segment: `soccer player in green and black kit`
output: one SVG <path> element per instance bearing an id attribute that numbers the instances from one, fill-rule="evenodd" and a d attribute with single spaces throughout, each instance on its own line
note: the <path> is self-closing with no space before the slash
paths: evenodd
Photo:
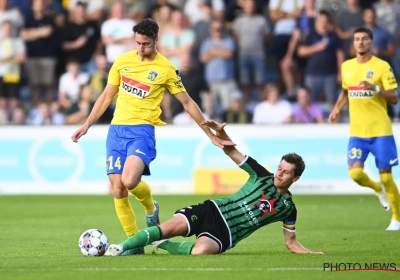
<path id="1" fill-rule="evenodd" d="M 210 200 L 178 210 L 172 218 L 158 226 L 149 227 L 140 231 L 120 244 L 111 244 L 104 255 L 109 256 L 118 256 L 127 250 L 146 246 L 152 243 L 157 248 L 166 250 L 172 254 L 194 255 L 219 254 L 234 247 L 237 243 L 251 235 L 255 231 L 266 225 L 279 221 L 283 222 L 283 230 L 287 249 L 294 253 L 311 254 L 324 254 L 320 252 L 313 252 L 305 248 L 296 240 L 295 227 L 297 212 L 295 205 L 292 200 L 292 195 L 288 190 L 292 183 L 298 180 L 305 168 L 304 162 L 299 155 L 292 153 L 283 156 L 275 175 L 268 171 L 251 157 L 245 156 L 234 147 L 224 147 L 224 152 L 242 169 L 247 172 L 250 176 L 244 186 L 237 192 L 231 196 L 220 199 Z M 232 141 L 224 130 L 225 124 L 219 124 L 213 121 L 206 121 L 201 124 L 207 126 L 216 131 L 217 136 L 225 140 Z M 171 242 L 169 238 L 180 236 L 188 237 L 196 234 L 196 242 Z"/>

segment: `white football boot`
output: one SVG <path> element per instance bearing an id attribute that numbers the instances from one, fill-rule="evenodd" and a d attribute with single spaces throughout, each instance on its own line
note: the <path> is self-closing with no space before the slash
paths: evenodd
<path id="1" fill-rule="evenodd" d="M 110 244 L 107 250 L 104 255 L 105 256 L 118 256 L 122 255 L 123 251 L 123 246 L 120 244 Z"/>
<path id="2" fill-rule="evenodd" d="M 387 231 L 400 231 L 400 222 L 395 220 L 392 220 L 390 224 L 386 230 Z"/>
<path id="3" fill-rule="evenodd" d="M 386 211 L 390 210 L 390 204 L 387 198 L 386 193 L 384 186 L 382 186 L 382 192 L 380 194 L 376 193 L 376 197 L 377 196 L 379 200 L 381 205 L 384 209 Z"/>

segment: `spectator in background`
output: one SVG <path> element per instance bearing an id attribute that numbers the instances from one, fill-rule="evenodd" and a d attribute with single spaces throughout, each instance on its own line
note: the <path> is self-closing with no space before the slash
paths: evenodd
<path id="1" fill-rule="evenodd" d="M 67 60 L 72 57 L 78 60 L 82 68 L 85 72 L 92 73 L 95 71 L 95 63 L 93 58 L 101 51 L 100 33 L 97 22 L 91 21 L 88 20 L 86 9 L 85 5 L 80 2 L 78 2 L 73 11 L 71 20 L 67 24 L 64 30 L 64 39 L 63 48 L 65 52 L 65 59 Z"/>
<path id="2" fill-rule="evenodd" d="M 33 125 L 60 125 L 64 124 L 64 119 L 63 115 L 59 113 L 60 112 L 53 110 L 57 108 L 57 102 L 53 102 L 50 106 L 48 103 L 44 102 L 40 102 L 38 106 L 31 111 L 31 119 L 29 123 Z M 56 106 L 52 105 L 56 103 Z"/>
<path id="3" fill-rule="evenodd" d="M 60 78 L 59 87 L 59 104 L 62 109 L 67 110 L 71 107 L 71 105 L 78 101 L 81 87 L 82 86 L 88 83 L 90 77 L 88 73 L 80 72 L 80 66 L 78 61 L 72 59 L 67 62 L 67 72 L 63 74 Z"/>
<path id="4" fill-rule="evenodd" d="M 192 49 L 192 53 L 195 61 L 197 63 L 199 62 L 200 54 L 200 49 L 201 45 L 211 34 L 210 35 L 210 30 L 212 19 L 212 8 L 210 3 L 205 2 L 205 3 L 199 5 L 199 8 L 202 14 L 203 14 L 203 18 L 195 24 L 193 28 L 195 35 L 195 41 Z"/>
<path id="5" fill-rule="evenodd" d="M 123 8 L 123 4 L 120 0 L 113 3 L 111 10 L 110 18 L 103 23 L 101 27 L 101 31 L 102 41 L 105 46 L 105 49 L 107 60 L 110 65 L 115 61 L 117 57 L 123 53 L 135 48 L 132 29 L 136 23 L 132 19 L 125 17 Z"/>
<path id="6" fill-rule="evenodd" d="M 160 39 L 159 48 L 160 53 L 167 57 L 174 66 L 179 70 L 181 69 L 180 61 L 180 57 L 190 55 L 194 41 L 194 32 L 189 28 L 184 28 L 184 16 L 180 10 L 174 10 L 171 15 L 171 29 L 165 32 Z"/>
<path id="7" fill-rule="evenodd" d="M 90 113 L 95 103 L 93 98 L 94 96 L 94 92 L 93 88 L 89 85 L 86 85 L 82 87 L 79 97 L 79 100 L 73 103 L 71 107 L 66 111 L 66 124 L 83 124 L 86 120 Z"/>
<path id="8" fill-rule="evenodd" d="M 0 26 L 2 26 L 3 22 L 9 22 L 11 27 L 11 32 L 10 36 L 13 37 L 17 37 L 19 33 L 20 28 L 22 27 L 24 23 L 24 19 L 22 15 L 18 9 L 14 8 L 8 8 L 8 5 L 9 1 L 7 0 L 0 0 Z M 0 33 L 0 39 L 2 35 Z"/>
<path id="9" fill-rule="evenodd" d="M 159 26 L 159 32 L 158 34 L 159 38 L 167 31 L 171 28 L 171 15 L 172 11 L 173 11 L 169 5 L 164 5 L 160 7 L 159 12 L 156 19 L 157 23 Z"/>
<path id="10" fill-rule="evenodd" d="M 352 44 L 353 40 L 353 31 L 364 24 L 363 19 L 363 13 L 359 5 L 359 0 L 348 0 L 348 10 L 342 12 L 338 18 L 338 20 L 336 28 L 336 32 L 338 36 L 343 42 L 343 48 L 345 56 L 345 60 L 350 58 L 350 48 Z"/>
<path id="11" fill-rule="evenodd" d="M 55 28 L 54 17 L 45 14 L 45 6 L 44 0 L 32 0 L 32 16 L 27 19 L 24 27 L 21 32 L 21 37 L 26 41 L 28 59 L 26 65 L 26 69 L 31 92 L 32 100 L 33 104 L 37 104 L 40 98 L 41 94 L 45 93 L 46 99 L 49 103 L 54 100 L 54 85 L 57 54 L 58 49 L 55 40 L 54 32 Z"/>
<path id="12" fill-rule="evenodd" d="M 21 65 L 26 59 L 26 52 L 24 43 L 22 39 L 17 37 L 12 37 L 12 23 L 9 21 L 3 21 L 0 26 L 1 30 L 0 45 L 0 99 L 4 99 L 6 110 L 10 110 L 13 104 L 18 104 L 20 84 L 21 80 Z"/>
<path id="13" fill-rule="evenodd" d="M 223 19 L 223 15 L 225 7 L 225 4 L 223 0 L 187 0 L 184 7 L 184 14 L 188 17 L 190 24 L 192 27 L 196 25 L 196 23 L 204 19 L 204 15 L 203 13 L 199 13 L 200 6 L 208 3 L 212 8 L 212 14 L 213 18 L 219 19 Z"/>
<path id="14" fill-rule="evenodd" d="M 171 10 L 172 11 L 178 10 L 176 6 L 168 2 L 170 1 L 166 0 L 156 0 L 156 3 L 155 3 L 150 6 L 146 15 L 146 18 L 151 18 L 154 20 L 158 19 L 159 17 L 160 9 L 164 6 L 168 6 Z"/>
<path id="15" fill-rule="evenodd" d="M 3 125 L 8 124 L 9 120 L 9 113 L 7 104 L 5 99 L 4 98 L 0 98 L 0 125 Z"/>
<path id="16" fill-rule="evenodd" d="M 291 36 L 295 29 L 297 19 L 302 15 L 304 4 L 304 0 L 290 1 L 274 0 L 270 0 L 269 7 L 269 13 L 271 20 L 274 24 L 273 36 L 272 41 L 271 50 L 278 63 L 282 60 L 286 53 L 288 49 L 289 43 Z"/>
<path id="17" fill-rule="evenodd" d="M 298 55 L 302 57 L 307 57 L 308 59 L 305 72 L 305 83 L 311 92 L 311 100 L 314 102 L 319 100 L 319 95 L 322 89 L 326 99 L 332 106 L 336 103 L 338 89 L 337 84 L 341 79 L 341 65 L 344 60 L 344 54 L 342 48 L 342 42 L 332 30 L 331 25 L 332 24 L 330 16 L 326 11 L 321 11 L 316 20 L 315 31 L 311 32 L 305 39 L 304 43 L 298 48 Z"/>
<path id="18" fill-rule="evenodd" d="M 11 125 L 25 125 L 26 123 L 26 115 L 24 110 L 20 107 L 17 107 L 13 110 L 10 122 Z"/>
<path id="19" fill-rule="evenodd" d="M 192 119 L 192 117 L 185 111 L 187 110 L 183 110 L 182 112 L 176 115 L 173 119 L 172 123 L 175 125 L 192 125 L 197 123 Z M 205 113 L 203 113 L 203 116 L 205 120 L 210 120 L 210 117 Z"/>
<path id="20" fill-rule="evenodd" d="M 376 14 L 374 8 L 366 8 L 363 13 L 363 17 L 365 26 L 371 30 L 373 34 L 373 39 L 374 43 L 372 51 L 372 54 L 383 60 L 384 60 L 390 64 L 392 63 L 392 59 L 394 56 L 396 51 L 395 46 L 394 39 L 388 31 L 388 30 L 382 27 L 376 25 Z M 357 55 L 353 46 L 352 46 L 349 53 L 353 56 Z"/>
<path id="21" fill-rule="evenodd" d="M 82 4 L 86 6 L 87 14 L 87 20 L 91 21 L 95 21 L 97 22 L 103 19 L 105 7 L 105 0 L 69 0 L 69 10 L 74 13 L 76 7 Z"/>
<path id="22" fill-rule="evenodd" d="M 181 64 L 182 68 L 180 72 L 182 82 L 185 86 L 186 90 L 190 96 L 201 109 L 206 112 L 207 115 L 210 115 L 213 107 L 212 100 L 209 89 L 202 72 L 198 71 L 198 66 L 192 62 L 191 57 L 188 55 L 181 57 Z M 171 99 L 171 111 L 173 116 L 183 111 L 183 107 L 181 103 L 175 98 L 171 98 L 171 95 L 167 94 L 164 98 L 166 97 Z"/>
<path id="23" fill-rule="evenodd" d="M 296 99 L 295 89 L 296 79 L 299 83 L 303 83 L 303 75 L 305 68 L 307 62 L 305 58 L 300 58 L 297 53 L 298 46 L 303 43 L 306 37 L 310 32 L 314 30 L 315 20 L 315 0 L 305 0 L 304 5 L 304 11 L 302 15 L 298 18 L 296 26 L 291 36 L 286 54 L 280 62 L 280 70 L 282 74 L 282 79 L 285 86 L 286 94 L 288 101 L 295 101 Z"/>
<path id="24" fill-rule="evenodd" d="M 237 87 L 234 75 L 234 64 L 233 57 L 235 49 L 235 44 L 233 38 L 228 35 L 224 35 L 224 30 L 222 22 L 214 20 L 211 25 L 210 31 L 211 37 L 206 39 L 202 44 L 200 53 L 201 55 L 201 61 L 205 66 L 205 78 L 210 88 L 212 98 L 213 98 L 214 111 L 212 117 L 217 112 L 219 107 L 224 111 L 228 109 L 229 105 L 230 95 L 236 91 Z"/>
<path id="25" fill-rule="evenodd" d="M 281 98 L 277 85 L 273 84 L 266 84 L 265 88 L 263 93 L 266 100 L 261 102 L 255 106 L 254 110 L 253 121 L 254 124 L 279 124 L 290 123 L 292 120 L 292 109 L 290 103 L 286 100 Z"/>
<path id="26" fill-rule="evenodd" d="M 229 108 L 223 113 L 222 118 L 222 122 L 238 124 L 248 124 L 252 122 L 253 116 L 245 107 L 245 105 L 243 102 L 243 97 L 241 93 L 237 91 L 230 95 L 230 101 Z"/>
<path id="27" fill-rule="evenodd" d="M 392 59 L 392 64 L 398 81 L 400 81 L 400 4 L 398 1 L 388 0 L 382 0 L 376 3 L 375 2 L 374 7 L 376 11 L 377 25 L 381 27 L 387 28 L 388 32 L 391 34 L 394 39 L 395 47 L 395 55 Z"/>
<path id="28" fill-rule="evenodd" d="M 293 116 L 294 122 L 299 123 L 322 123 L 324 122 L 322 109 L 317 102 L 311 102 L 310 93 L 308 89 L 304 87 L 300 87 L 297 92 L 298 105 L 294 111 Z"/>
<path id="29" fill-rule="evenodd" d="M 338 24 L 338 21 L 342 13 L 348 10 L 348 5 L 347 0 L 316 0 L 316 10 L 319 11 L 324 11 L 328 12 L 332 20 L 333 25 L 334 24 Z M 361 0 L 364 1 L 366 0 Z"/>
<path id="30" fill-rule="evenodd" d="M 246 102 L 250 99 L 251 85 L 253 79 L 258 89 L 258 93 L 261 92 L 264 84 L 265 66 L 266 62 L 265 57 L 266 41 L 268 41 L 270 33 L 270 28 L 265 18 L 262 16 L 255 14 L 255 4 L 253 0 L 248 0 L 243 3 L 244 14 L 236 19 L 233 24 L 233 28 L 234 36 L 239 46 L 239 68 L 241 87 L 245 102 Z"/>
<path id="31" fill-rule="evenodd" d="M 238 17 L 244 14 L 243 7 L 243 6 L 247 0 L 233 0 L 226 4 L 226 7 L 224 15 L 224 19 L 226 23 L 227 30 L 231 30 L 233 25 L 233 21 Z M 255 0 L 255 14 L 259 15 L 264 16 L 263 9 L 266 5 L 265 0 Z"/>

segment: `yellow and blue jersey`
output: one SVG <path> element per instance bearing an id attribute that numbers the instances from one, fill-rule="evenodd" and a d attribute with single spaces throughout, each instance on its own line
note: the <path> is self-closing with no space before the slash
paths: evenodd
<path id="1" fill-rule="evenodd" d="M 161 110 L 160 106 L 166 87 L 172 95 L 186 91 L 180 77 L 178 70 L 170 63 L 166 57 L 158 53 L 153 61 L 149 62 L 145 62 L 138 59 L 136 50 L 124 53 L 117 58 L 110 70 L 108 78 L 108 83 L 119 87 L 114 116 L 111 124 L 116 125 L 130 125 L 147 124 L 155 126 L 161 126 L 166 124 L 160 120 Z"/>

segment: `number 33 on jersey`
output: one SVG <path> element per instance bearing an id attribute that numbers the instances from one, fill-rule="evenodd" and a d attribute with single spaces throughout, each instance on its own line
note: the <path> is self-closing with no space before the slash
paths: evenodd
<path id="1" fill-rule="evenodd" d="M 165 57 L 158 53 L 152 62 L 146 62 L 140 61 L 137 57 L 137 51 L 130 51 L 119 56 L 111 68 L 109 74 L 108 83 L 114 85 L 119 86 L 119 88 L 114 117 L 110 124 L 121 125 L 149 124 L 154 126 L 165 125 L 160 119 L 161 111 L 160 105 L 163 98 L 166 87 L 171 94 L 175 94 L 186 91 L 183 85 L 178 71 Z"/>

